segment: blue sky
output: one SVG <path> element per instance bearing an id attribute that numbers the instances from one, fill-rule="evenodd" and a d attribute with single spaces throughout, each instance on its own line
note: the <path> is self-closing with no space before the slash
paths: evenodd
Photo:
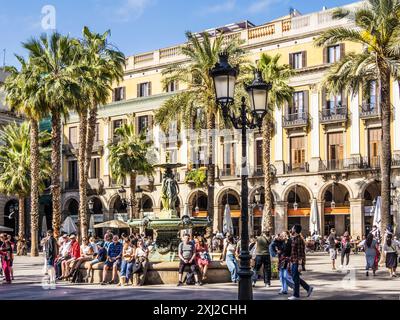
<path id="1" fill-rule="evenodd" d="M 6 64 L 17 64 L 13 53 L 24 54 L 21 43 L 33 36 L 37 36 L 44 32 L 42 21 L 45 17 L 41 9 L 48 4 L 55 7 L 55 21 L 57 30 L 63 33 L 69 33 L 73 36 L 79 36 L 84 24 L 99 32 L 111 29 L 112 34 L 111 41 L 127 55 L 148 51 L 181 43 L 185 40 L 184 32 L 188 30 L 195 32 L 244 20 L 248 20 L 258 25 L 278 17 L 288 14 L 290 6 L 304 13 L 322 10 L 322 6 L 333 7 L 354 2 L 350 0 L 222 0 L 44 0 L 0 0 L 0 66 L 3 62 L 3 49 L 6 48 Z"/>

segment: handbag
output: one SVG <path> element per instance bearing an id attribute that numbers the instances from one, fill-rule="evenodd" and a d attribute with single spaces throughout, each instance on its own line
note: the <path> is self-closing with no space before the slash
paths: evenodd
<path id="1" fill-rule="evenodd" d="M 138 273 L 140 273 L 142 269 L 142 265 L 140 261 L 136 261 L 133 265 L 132 268 L 132 272 L 133 274 Z"/>

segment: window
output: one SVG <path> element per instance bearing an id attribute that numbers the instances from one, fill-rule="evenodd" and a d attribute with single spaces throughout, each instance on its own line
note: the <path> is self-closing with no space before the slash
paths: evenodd
<path id="1" fill-rule="evenodd" d="M 139 117 L 138 118 L 138 133 L 140 133 L 145 132 L 148 128 L 149 124 L 149 120 L 148 116 L 141 116 Z"/>
<path id="2" fill-rule="evenodd" d="M 374 128 L 368 130 L 368 137 L 369 143 L 368 148 L 369 148 L 368 152 L 369 156 L 369 165 L 374 168 L 378 167 L 380 162 L 379 163 L 379 159 L 381 144 L 381 136 L 382 132 L 381 128 Z"/>
<path id="3" fill-rule="evenodd" d="M 73 161 L 68 161 L 68 181 L 69 187 L 77 186 L 78 178 L 78 171 L 77 160 L 71 160 Z"/>
<path id="4" fill-rule="evenodd" d="M 292 170 L 294 170 L 304 168 L 305 160 L 305 136 L 300 136 L 302 137 L 292 137 L 290 138 L 291 158 L 291 164 Z"/>
<path id="5" fill-rule="evenodd" d="M 300 92 L 294 92 L 293 97 L 293 103 L 292 107 L 290 111 L 290 114 L 300 114 L 304 112 L 304 92 L 302 91 Z"/>
<path id="6" fill-rule="evenodd" d="M 333 63 L 337 62 L 342 58 L 343 46 L 341 45 L 333 45 L 335 46 L 330 46 L 326 49 L 327 51 L 327 57 L 326 62 L 329 63 Z"/>
<path id="7" fill-rule="evenodd" d="M 123 120 L 121 119 L 117 119 L 119 120 L 114 120 L 113 123 L 113 136 L 115 140 L 117 136 L 116 137 L 115 130 L 117 129 L 121 127 L 122 127 L 123 123 Z"/>
<path id="8" fill-rule="evenodd" d="M 377 105 L 377 86 L 376 81 L 371 81 L 369 84 L 369 93 L 368 102 L 370 109 L 371 110 L 375 110 L 375 109 Z"/>
<path id="9" fill-rule="evenodd" d="M 125 100 L 125 87 L 118 87 L 113 90 L 113 101 L 115 102 Z"/>
<path id="10" fill-rule="evenodd" d="M 69 130 L 69 140 L 70 144 L 72 144 L 73 145 L 78 143 L 77 127 L 70 127 Z"/>
<path id="11" fill-rule="evenodd" d="M 100 124 L 96 123 L 95 128 L 95 140 L 93 141 L 98 142 L 100 140 L 99 131 L 99 125 Z"/>
<path id="12" fill-rule="evenodd" d="M 298 69 L 305 68 L 306 66 L 306 51 L 301 51 L 303 52 L 300 52 L 289 54 L 289 62 L 290 66 L 294 69 Z"/>
<path id="13" fill-rule="evenodd" d="M 141 83 L 137 85 L 137 97 L 146 97 L 151 95 L 151 82 L 144 82 L 146 83 Z"/>
<path id="14" fill-rule="evenodd" d="M 100 158 L 93 158 L 91 159 L 90 170 L 90 174 L 89 178 L 92 179 L 98 179 L 100 176 Z"/>
<path id="15" fill-rule="evenodd" d="M 236 157 L 235 156 L 236 152 L 235 151 L 236 147 L 236 143 L 231 140 L 223 143 L 223 167 L 224 165 L 223 171 L 223 175 L 228 176 L 234 176 L 235 174 L 235 161 Z"/>
<path id="16" fill-rule="evenodd" d="M 343 146 L 343 132 L 338 132 L 336 133 L 329 133 L 328 136 L 328 169 L 341 169 L 343 166 L 344 144 Z"/>
<path id="17" fill-rule="evenodd" d="M 167 92 L 171 92 L 178 91 L 179 89 L 178 81 L 176 80 L 172 81 L 170 81 L 167 86 Z"/>
<path id="18" fill-rule="evenodd" d="M 334 111 L 338 108 L 343 107 L 342 102 L 342 95 L 340 94 L 338 95 L 330 95 L 328 98 L 326 108 L 332 113 L 336 113 L 336 111 Z"/>
<path id="19" fill-rule="evenodd" d="M 260 140 L 256 140 L 256 171 L 258 172 L 262 171 L 263 167 L 263 163 L 262 142 L 264 141 Z"/>

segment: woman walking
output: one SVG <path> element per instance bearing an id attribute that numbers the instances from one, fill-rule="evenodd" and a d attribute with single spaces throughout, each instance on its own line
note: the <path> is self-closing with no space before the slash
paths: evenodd
<path id="1" fill-rule="evenodd" d="M 0 249 L 0 253 L 2 265 L 2 267 L 5 278 L 7 284 L 11 284 L 11 275 L 10 266 L 11 262 L 12 250 L 11 245 L 7 237 L 7 235 L 3 234 L 2 234 L 0 238 L 0 239 L 2 243 Z"/>
<path id="2" fill-rule="evenodd" d="M 398 243 L 393 239 L 393 235 L 391 234 L 387 234 L 386 239 L 383 246 L 383 250 L 386 256 L 386 267 L 388 268 L 390 275 L 390 277 L 397 277 L 396 273 L 398 254 L 397 256 Z"/>
<path id="3" fill-rule="evenodd" d="M 226 241 L 223 252 L 223 261 L 225 257 L 225 260 L 228 268 L 231 274 L 231 280 L 233 283 L 237 283 L 239 278 L 238 273 L 238 266 L 236 258 L 237 250 L 237 245 L 234 240 L 233 236 L 229 235 L 226 240 Z"/>
<path id="4" fill-rule="evenodd" d="M 360 243 L 360 246 L 363 246 L 365 254 L 366 260 L 366 276 L 369 276 L 369 269 L 372 269 L 374 277 L 376 275 L 377 265 L 379 258 L 379 253 L 378 244 L 377 240 L 374 239 L 374 235 L 371 233 L 369 233 L 365 241 L 365 242 Z"/>
<path id="5" fill-rule="evenodd" d="M 349 234 L 350 233 L 346 231 L 343 235 L 341 241 L 341 263 L 340 268 L 343 268 L 344 263 L 344 259 L 346 256 L 346 266 L 348 266 L 349 262 L 350 255 L 351 249 L 351 238 Z"/>

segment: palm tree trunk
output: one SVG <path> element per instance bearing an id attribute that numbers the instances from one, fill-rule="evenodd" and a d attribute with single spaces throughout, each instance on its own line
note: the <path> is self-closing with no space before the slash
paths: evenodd
<path id="1" fill-rule="evenodd" d="M 39 201 L 39 131 L 38 122 L 35 120 L 31 120 L 30 143 L 30 150 L 31 186 L 31 247 L 31 256 L 39 256 L 38 247 L 38 235 L 39 213 L 38 203 Z M 20 212 L 22 212 L 22 208 L 20 207 Z"/>
<path id="2" fill-rule="evenodd" d="M 85 170 L 85 180 L 87 184 L 91 160 L 94 143 L 96 126 L 97 120 L 97 105 L 96 107 L 92 107 L 89 112 L 89 117 L 87 127 L 86 147 Z"/>
<path id="3" fill-rule="evenodd" d="M 270 169 L 270 150 L 271 132 L 271 128 L 270 126 L 271 122 L 269 117 L 265 117 L 263 123 L 262 134 L 263 140 L 262 144 L 263 160 L 264 184 L 265 200 L 262 221 L 262 230 L 269 231 L 273 230 L 272 216 L 271 181 L 271 177 L 269 167 Z"/>
<path id="4" fill-rule="evenodd" d="M 208 194 L 207 207 L 208 215 L 213 224 L 213 231 L 217 231 L 219 223 L 215 223 L 214 218 L 214 203 L 215 181 L 215 165 L 213 160 L 214 148 L 214 137 L 212 133 L 215 129 L 215 114 L 210 113 L 207 118 L 207 129 L 209 130 L 208 154 L 207 178 L 207 184 Z"/>
<path id="5" fill-rule="evenodd" d="M 390 92 L 390 71 L 386 66 L 380 67 L 381 73 L 380 89 L 381 109 L 382 137 L 380 162 L 381 168 L 381 195 L 382 199 L 381 224 L 381 234 L 384 235 L 390 220 L 391 202 L 391 184 L 390 186 L 391 178 L 391 139 L 390 135 L 391 115 Z"/>
<path id="6" fill-rule="evenodd" d="M 135 219 L 138 218 L 138 205 L 136 195 L 136 180 L 137 176 L 136 172 L 132 172 L 130 175 L 130 205 L 131 203 L 129 214 L 129 220 Z"/>
<path id="7" fill-rule="evenodd" d="M 52 149 L 51 158 L 51 163 L 52 171 L 51 176 L 52 190 L 52 216 L 53 214 L 52 223 L 55 237 L 58 237 L 60 233 L 61 217 L 61 184 L 60 180 L 61 172 L 61 117 L 59 113 L 55 112 L 52 115 L 52 138 L 51 145 Z"/>
<path id="8" fill-rule="evenodd" d="M 80 228 L 81 238 L 86 237 L 88 225 L 87 220 L 87 183 L 85 169 L 86 146 L 87 132 L 87 126 L 88 122 L 87 118 L 87 114 L 84 110 L 79 116 L 80 117 L 79 128 L 79 142 L 78 161 L 79 183 L 79 214 Z"/>
<path id="9" fill-rule="evenodd" d="M 18 235 L 18 239 L 21 239 L 25 238 L 25 197 L 23 196 L 19 196 L 18 199 L 19 203 L 18 207 L 19 211 Z"/>

